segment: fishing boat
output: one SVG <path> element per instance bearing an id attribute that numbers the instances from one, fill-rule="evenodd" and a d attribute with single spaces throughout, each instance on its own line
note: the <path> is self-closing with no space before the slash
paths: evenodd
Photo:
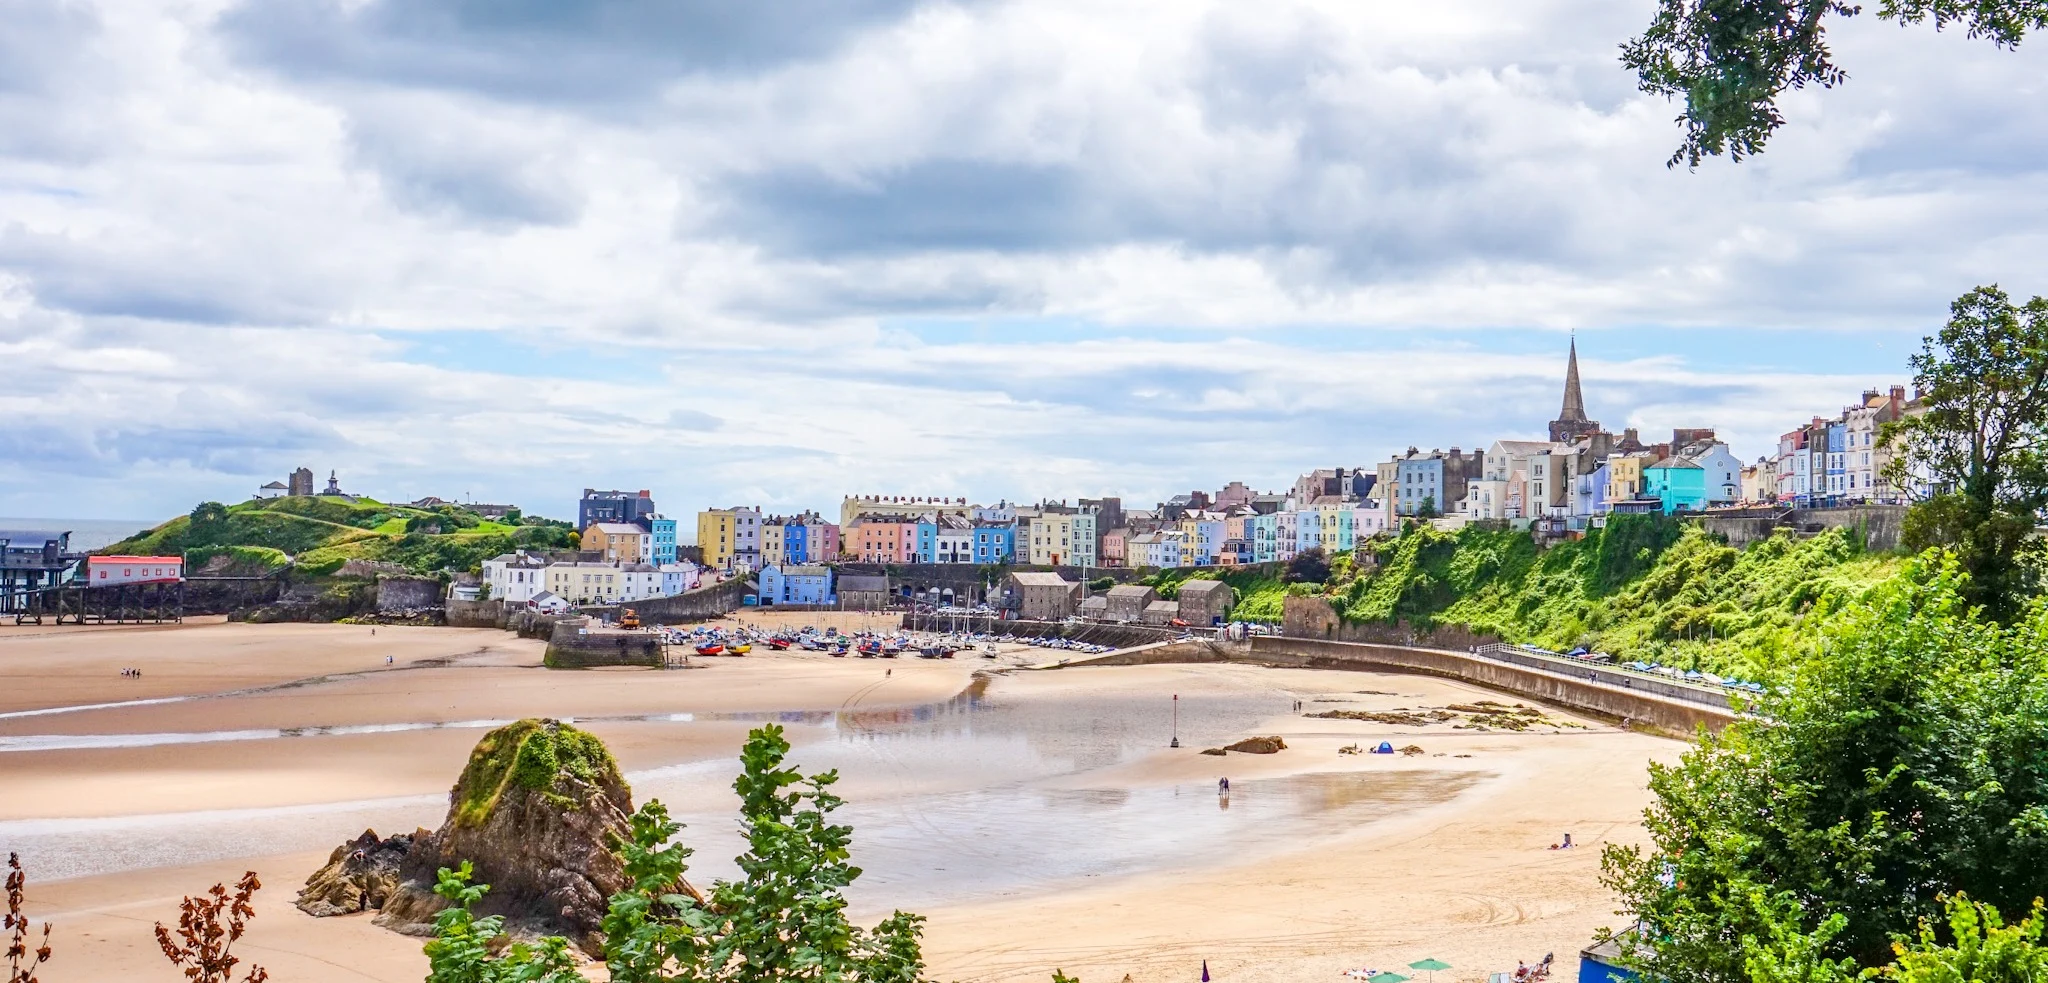
<path id="1" fill-rule="evenodd" d="M 791 640 L 784 638 L 771 638 L 766 643 L 771 650 L 778 651 L 787 651 L 791 646 Z"/>
<path id="2" fill-rule="evenodd" d="M 743 642 L 727 648 L 727 654 L 738 656 L 747 654 L 751 651 L 753 646 L 750 642 Z"/>
<path id="3" fill-rule="evenodd" d="M 712 656 L 721 654 L 725 651 L 723 644 L 716 642 L 706 642 L 695 647 L 696 654 L 706 656 Z"/>

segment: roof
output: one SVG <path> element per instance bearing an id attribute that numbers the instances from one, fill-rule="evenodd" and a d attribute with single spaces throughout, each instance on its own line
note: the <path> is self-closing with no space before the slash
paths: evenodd
<path id="1" fill-rule="evenodd" d="M 1647 466 L 1647 469 L 1687 469 L 1702 470 L 1701 465 L 1694 461 L 1685 458 L 1673 456 L 1665 458 L 1653 464 Z"/>
<path id="2" fill-rule="evenodd" d="M 1046 586 L 1069 587 L 1075 586 L 1074 582 L 1066 580 L 1062 575 L 1054 572 L 1015 572 L 1009 575 L 1021 586 Z"/>
<path id="3" fill-rule="evenodd" d="M 0 542 L 6 542 L 18 548 L 27 543 L 45 543 L 62 539 L 69 533 L 35 530 L 12 530 L 0 529 Z"/>
<path id="4" fill-rule="evenodd" d="M 592 523 L 585 531 L 595 529 L 608 536 L 615 535 L 642 535 L 645 531 L 638 526 L 628 523 L 620 523 L 602 522 L 600 523 Z"/>
<path id="5" fill-rule="evenodd" d="M 823 565 L 800 565 L 788 567 L 782 571 L 784 577 L 820 577 L 829 576 L 830 569 Z"/>
<path id="6" fill-rule="evenodd" d="M 1521 454 L 1552 453 L 1557 445 L 1547 441 L 1533 441 L 1501 440 L 1494 444 L 1506 453 Z"/>
<path id="7" fill-rule="evenodd" d="M 1106 609 L 1108 602 L 1107 597 L 1097 596 L 1092 596 L 1083 600 L 1079 605 L 1081 609 L 1086 610 L 1101 608 Z"/>
<path id="8" fill-rule="evenodd" d="M 1181 584 L 1179 591 L 1180 595 L 1186 596 L 1192 591 L 1197 598 L 1220 590 L 1227 592 L 1230 590 L 1229 586 L 1221 581 L 1211 580 L 1189 580 Z"/>
<path id="9" fill-rule="evenodd" d="M 1113 598 L 1138 597 L 1151 595 L 1155 592 L 1152 587 L 1141 585 L 1120 585 L 1111 587 L 1106 596 Z"/>
<path id="10" fill-rule="evenodd" d="M 865 575 L 845 575 L 839 578 L 839 590 L 842 594 L 852 592 L 886 592 L 890 589 L 887 576 Z"/>
<path id="11" fill-rule="evenodd" d="M 1157 612 L 1178 614 L 1180 605 L 1177 601 L 1159 600 L 1148 604 L 1145 609 L 1148 613 Z"/>
<path id="12" fill-rule="evenodd" d="M 99 563 L 181 563 L 183 558 L 175 556 L 106 555 L 88 557 L 88 564 Z"/>
<path id="13" fill-rule="evenodd" d="M 273 480 L 261 486 L 262 489 L 288 489 L 289 486 L 282 482 Z"/>

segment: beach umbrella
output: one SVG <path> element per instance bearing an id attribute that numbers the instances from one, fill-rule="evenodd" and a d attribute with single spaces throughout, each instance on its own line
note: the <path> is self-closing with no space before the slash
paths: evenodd
<path id="1" fill-rule="evenodd" d="M 1405 983 L 1411 978 L 1392 972 L 1382 972 L 1369 977 L 1370 983 Z"/>
<path id="2" fill-rule="evenodd" d="M 1434 958 L 1426 958 L 1426 959 L 1409 964 L 1410 968 L 1426 971 L 1431 974 L 1431 981 L 1435 971 L 1451 969 L 1450 965 Z"/>

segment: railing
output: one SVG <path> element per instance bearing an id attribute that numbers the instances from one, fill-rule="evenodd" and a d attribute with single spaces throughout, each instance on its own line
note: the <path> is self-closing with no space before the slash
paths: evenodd
<path id="1" fill-rule="evenodd" d="M 1641 690 L 1718 708 L 1731 706 L 1729 691 L 1721 687 L 1693 683 L 1658 673 L 1633 669 L 1622 665 L 1584 662 L 1566 657 L 1535 652 L 1513 645 L 1494 643 L 1472 649 L 1471 654 L 1497 661 L 1631 689 Z"/>

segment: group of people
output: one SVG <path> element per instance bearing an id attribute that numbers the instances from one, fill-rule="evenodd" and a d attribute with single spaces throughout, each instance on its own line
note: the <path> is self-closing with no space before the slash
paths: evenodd
<path id="1" fill-rule="evenodd" d="M 140 668 L 123 668 L 120 672 L 123 677 L 138 677 L 142 674 Z"/>

